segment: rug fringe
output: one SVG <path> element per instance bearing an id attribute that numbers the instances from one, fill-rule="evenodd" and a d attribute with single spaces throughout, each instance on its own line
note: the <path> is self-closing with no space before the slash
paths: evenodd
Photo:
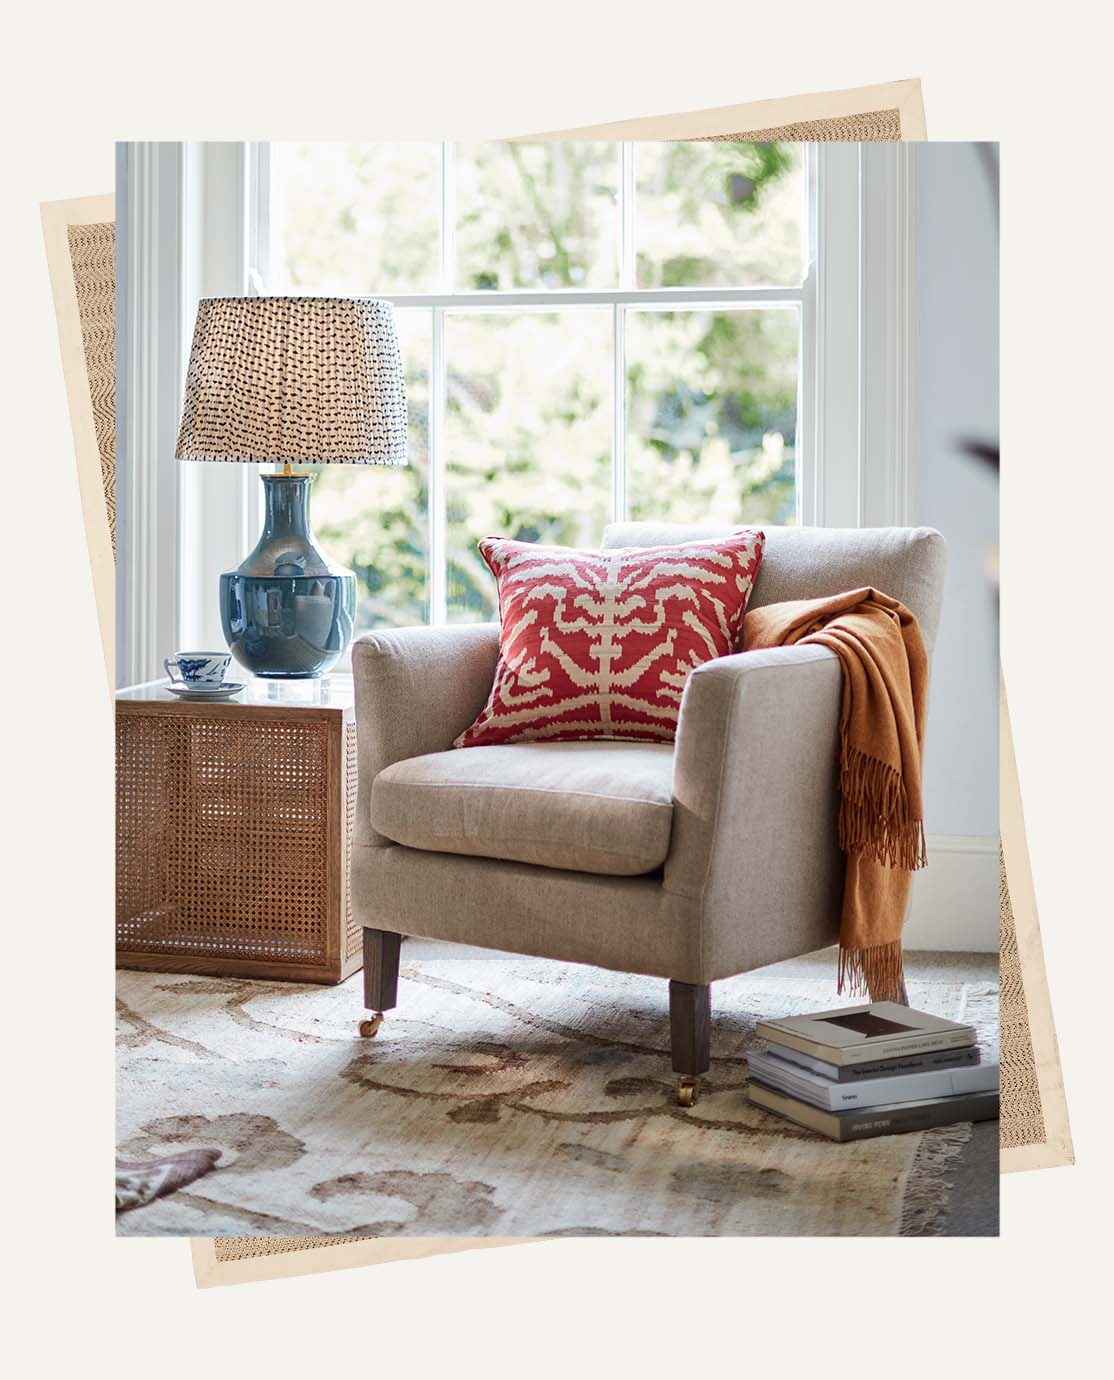
<path id="1" fill-rule="evenodd" d="M 971 1139 L 972 1127 L 969 1122 L 951 1126 L 934 1128 L 921 1133 L 922 1138 L 909 1169 L 901 1204 L 898 1235 L 904 1237 L 938 1236 L 946 1224 L 950 1195 L 953 1187 L 952 1172 L 961 1153 Z"/>

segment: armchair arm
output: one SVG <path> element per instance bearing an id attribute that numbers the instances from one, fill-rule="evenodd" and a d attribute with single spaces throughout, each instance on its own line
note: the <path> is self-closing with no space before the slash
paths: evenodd
<path id="1" fill-rule="evenodd" d="M 499 646 L 499 628 L 497 623 L 384 630 L 366 634 L 353 643 L 352 657 L 356 707 L 358 758 L 358 783 L 356 813 L 356 841 L 366 845 L 390 844 L 370 825 L 370 797 L 373 778 L 387 766 L 407 758 L 449 749 L 454 739 L 479 716 L 492 687 Z"/>
<path id="2" fill-rule="evenodd" d="M 837 841 L 838 744 L 842 678 L 838 657 L 825 647 L 802 646 L 759 650 L 715 659 L 692 671 L 683 694 L 676 742 L 673 833 L 664 873 L 664 889 L 700 907 L 700 966 L 712 979 L 831 943 L 838 921 L 842 864 Z"/>

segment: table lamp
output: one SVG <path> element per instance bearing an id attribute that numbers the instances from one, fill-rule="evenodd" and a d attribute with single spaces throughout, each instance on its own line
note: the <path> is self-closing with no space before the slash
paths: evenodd
<path id="1" fill-rule="evenodd" d="M 203 299 L 198 307 L 176 454 L 177 459 L 277 464 L 282 469 L 261 474 L 266 504 L 263 530 L 257 545 L 237 569 L 220 576 L 220 610 L 225 637 L 236 660 L 258 677 L 316 678 L 334 666 L 350 642 L 355 612 L 355 574 L 332 561 L 316 547 L 308 518 L 311 475 L 291 472 L 294 464 L 406 465 L 406 407 L 404 378 L 391 304 L 374 298 L 240 297 Z"/>

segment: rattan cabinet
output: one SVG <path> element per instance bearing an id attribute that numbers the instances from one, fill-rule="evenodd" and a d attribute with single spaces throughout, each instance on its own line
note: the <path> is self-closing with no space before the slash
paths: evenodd
<path id="1" fill-rule="evenodd" d="M 347 675 L 323 681 L 251 681 L 236 699 L 220 702 L 180 701 L 159 682 L 122 691 L 116 697 L 117 959 L 121 967 L 338 983 L 362 966 L 362 935 L 352 922 L 348 880 L 356 782 L 356 735 L 352 681 Z"/>

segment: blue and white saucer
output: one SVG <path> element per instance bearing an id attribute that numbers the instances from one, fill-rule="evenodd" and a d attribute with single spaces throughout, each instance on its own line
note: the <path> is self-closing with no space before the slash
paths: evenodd
<path id="1" fill-rule="evenodd" d="M 247 683 L 227 681 L 215 686 L 192 685 L 180 682 L 168 682 L 164 688 L 180 698 L 188 700 L 217 700 L 227 698 L 242 691 Z"/>

